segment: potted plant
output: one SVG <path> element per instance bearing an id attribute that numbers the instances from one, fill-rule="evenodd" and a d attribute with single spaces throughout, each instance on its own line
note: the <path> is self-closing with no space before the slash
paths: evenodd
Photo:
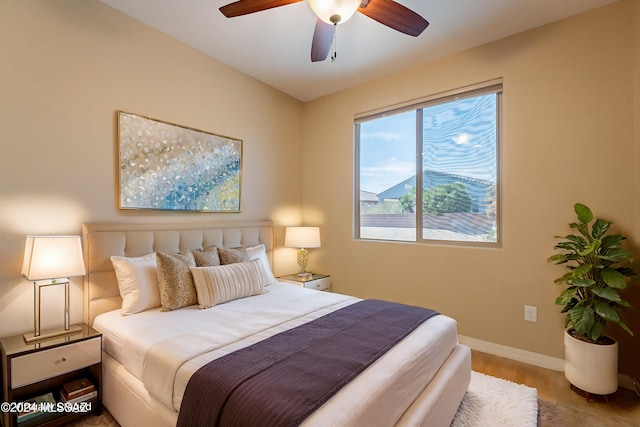
<path id="1" fill-rule="evenodd" d="M 565 332 L 565 377 L 575 386 L 589 394 L 609 395 L 617 390 L 618 360 L 618 347 L 616 340 L 603 335 L 606 322 L 613 322 L 632 335 L 634 334 L 621 319 L 622 311 L 631 305 L 621 297 L 618 291 L 626 288 L 628 279 L 637 277 L 629 266 L 632 256 L 629 251 L 620 246 L 626 238 L 620 234 L 608 234 L 612 222 L 598 218 L 591 224 L 594 218 L 592 211 L 584 204 L 576 203 L 574 208 L 578 221 L 569 225 L 578 233 L 555 237 L 563 240 L 553 248 L 562 252 L 549 257 L 546 261 L 558 264 L 565 264 L 569 271 L 554 282 L 565 287 L 554 303 L 563 306 L 562 313 L 566 313 Z"/>

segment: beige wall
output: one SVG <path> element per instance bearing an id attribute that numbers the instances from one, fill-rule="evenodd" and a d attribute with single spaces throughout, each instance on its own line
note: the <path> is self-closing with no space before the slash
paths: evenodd
<path id="1" fill-rule="evenodd" d="M 163 222 L 186 221 L 274 220 L 277 225 L 297 225 L 301 214 L 301 172 L 302 104 L 246 75 L 239 72 L 124 15 L 96 0 L 3 0 L 0 5 L 0 137 L 2 152 L 0 159 L 0 336 L 28 330 L 32 325 L 32 292 L 30 283 L 19 277 L 26 234 L 66 233 L 79 234 L 82 222 L 113 221 Z M 242 139 L 244 154 L 241 214 L 157 214 L 118 211 L 117 206 L 115 152 L 115 113 L 118 109 Z M 81 278 L 74 278 L 72 292 L 72 321 L 82 320 Z M 49 314 L 61 320 L 61 307 L 56 304 Z"/>
<path id="2" fill-rule="evenodd" d="M 634 59 L 635 109 L 634 107 L 635 138 L 635 189 L 634 193 L 635 215 L 635 227 L 633 236 L 633 246 L 636 254 L 640 254 L 640 1 L 634 1 Z M 620 352 L 619 363 L 622 371 L 636 378 L 640 378 L 640 341 L 640 293 L 637 285 L 625 291 L 624 297 L 631 302 L 635 309 L 628 312 L 625 321 L 635 331 L 635 338 L 623 332 L 617 330 L 614 336 L 619 342 L 621 349 L 626 350 Z M 640 271 L 640 262 L 636 261 L 636 271 Z"/>
<path id="3" fill-rule="evenodd" d="M 461 335 L 555 357 L 563 358 L 562 330 L 563 318 L 554 302 L 559 290 L 552 280 L 563 272 L 560 267 L 545 264 L 555 245 L 554 235 L 568 233 L 575 201 L 588 204 L 600 215 L 614 221 L 616 229 L 631 236 L 637 227 L 635 206 L 637 162 L 634 157 L 633 62 L 633 2 L 625 1 L 439 60 L 305 104 L 304 109 L 304 223 L 323 226 L 323 247 L 312 254 L 313 269 L 331 274 L 335 291 L 432 307 L 457 319 Z M 357 241 L 352 238 L 353 186 L 353 118 L 356 114 L 499 77 L 504 78 L 502 249 Z M 538 306 L 538 323 L 524 322 L 523 305 Z M 639 358 L 637 338 L 631 348 L 624 349 Z"/>

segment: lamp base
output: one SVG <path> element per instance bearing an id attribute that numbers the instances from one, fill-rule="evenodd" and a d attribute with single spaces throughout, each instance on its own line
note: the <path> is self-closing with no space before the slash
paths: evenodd
<path id="1" fill-rule="evenodd" d="M 54 329 L 42 331 L 39 336 L 35 336 L 35 333 L 28 333 L 23 336 L 25 343 L 29 343 L 47 339 L 71 334 L 81 332 L 82 328 L 78 325 L 71 325 L 68 330 L 62 329 Z"/>
<path id="2" fill-rule="evenodd" d="M 306 274 L 306 267 L 308 263 L 308 252 L 306 249 L 302 248 L 298 250 L 297 257 L 297 262 L 299 267 L 299 271 L 298 276 L 302 276 Z"/>

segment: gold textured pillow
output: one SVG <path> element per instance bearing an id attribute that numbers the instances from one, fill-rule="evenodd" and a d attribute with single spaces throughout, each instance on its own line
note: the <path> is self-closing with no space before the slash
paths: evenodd
<path id="1" fill-rule="evenodd" d="M 197 295 L 190 268 L 197 266 L 192 251 L 187 251 L 180 254 L 170 254 L 159 252 L 156 253 L 156 258 L 158 281 L 162 311 L 169 311 L 196 304 L 197 302 Z"/>
<path id="2" fill-rule="evenodd" d="M 196 265 L 199 267 L 216 266 L 220 265 L 221 263 L 217 247 L 213 246 L 210 246 L 201 251 L 200 250 L 192 252 L 195 259 Z"/>
<path id="3" fill-rule="evenodd" d="M 224 265 L 211 267 L 197 267 L 191 268 L 192 273 L 197 292 L 197 298 L 200 308 L 208 308 L 215 305 L 241 298 L 256 295 L 263 293 L 265 284 L 266 285 L 258 259 L 253 261 L 234 263 L 228 265 Z"/>
<path id="4" fill-rule="evenodd" d="M 221 264 L 225 265 L 247 261 L 246 249 L 242 248 L 217 248 L 220 259 Z"/>

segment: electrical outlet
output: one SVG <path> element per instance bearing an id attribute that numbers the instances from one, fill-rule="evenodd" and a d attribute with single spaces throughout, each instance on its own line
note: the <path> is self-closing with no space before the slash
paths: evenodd
<path id="1" fill-rule="evenodd" d="M 525 321 L 536 322 L 537 322 L 537 308 L 538 307 L 525 305 L 524 310 L 524 317 Z"/>

